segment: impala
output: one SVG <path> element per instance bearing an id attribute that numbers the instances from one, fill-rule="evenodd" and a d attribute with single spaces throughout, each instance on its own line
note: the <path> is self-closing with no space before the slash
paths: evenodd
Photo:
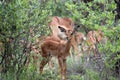
<path id="1" fill-rule="evenodd" d="M 60 36 L 63 36 L 64 38 L 64 33 L 60 31 L 61 30 L 57 27 L 60 25 L 64 26 L 65 28 L 74 29 L 74 25 L 73 21 L 69 18 L 63 18 L 56 16 L 55 17 L 54 16 L 49 24 L 49 26 L 52 32 L 52 35 L 57 38 L 60 39 L 59 35 Z M 81 44 L 82 41 L 86 39 L 85 38 L 84 34 L 80 32 L 76 32 L 74 35 L 73 37 L 72 35 L 72 38 L 71 43 L 72 41 L 71 45 L 75 51 L 75 52 L 78 56 L 79 52 L 78 45 Z"/>
<path id="2" fill-rule="evenodd" d="M 40 72 L 42 73 L 44 66 L 48 63 L 52 56 L 53 58 L 53 56 L 57 57 L 59 63 L 61 74 L 61 80 L 66 80 L 66 60 L 67 56 L 71 53 L 69 52 L 70 50 L 72 37 L 75 32 L 75 31 L 65 27 L 58 26 L 58 29 L 61 29 L 59 30 L 65 34 L 63 38 L 63 36 L 59 36 L 61 39 L 56 38 L 55 36 L 51 36 L 46 38 L 41 46 L 41 55 L 43 58 L 40 64 Z"/>
<path id="3" fill-rule="evenodd" d="M 92 30 L 94 31 L 89 31 L 87 35 L 87 40 L 86 41 L 88 45 L 87 52 L 88 50 L 90 54 L 90 51 L 93 51 L 95 57 L 98 52 L 97 49 L 97 44 L 101 42 L 103 40 L 103 36 L 102 31 L 99 30 L 97 31 Z M 83 47 L 83 51 L 85 51 L 85 47 Z"/>

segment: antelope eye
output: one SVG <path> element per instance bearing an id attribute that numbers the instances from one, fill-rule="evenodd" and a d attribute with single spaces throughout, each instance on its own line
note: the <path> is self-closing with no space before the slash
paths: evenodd
<path id="1" fill-rule="evenodd" d="M 66 32 L 66 31 L 63 27 L 59 26 L 57 27 L 59 28 L 61 32 Z"/>

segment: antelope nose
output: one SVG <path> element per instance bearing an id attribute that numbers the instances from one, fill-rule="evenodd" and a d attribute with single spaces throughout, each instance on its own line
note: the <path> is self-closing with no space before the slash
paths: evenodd
<path id="1" fill-rule="evenodd" d="M 83 43 L 78 44 L 81 46 L 82 44 Z"/>
<path id="2" fill-rule="evenodd" d="M 66 37 L 67 40 L 70 38 Z"/>

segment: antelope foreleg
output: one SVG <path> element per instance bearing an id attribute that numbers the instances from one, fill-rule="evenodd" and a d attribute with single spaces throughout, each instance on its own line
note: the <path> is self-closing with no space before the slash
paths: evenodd
<path id="1" fill-rule="evenodd" d="M 66 59 L 64 58 L 58 58 L 59 66 L 60 66 L 61 76 L 61 80 L 66 80 Z"/>
<path id="2" fill-rule="evenodd" d="M 44 66 L 49 62 L 50 58 L 48 57 L 43 57 L 41 62 L 40 65 L 40 71 L 42 74 Z"/>

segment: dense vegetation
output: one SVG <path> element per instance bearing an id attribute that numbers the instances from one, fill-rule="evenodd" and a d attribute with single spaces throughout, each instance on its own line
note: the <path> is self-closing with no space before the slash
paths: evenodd
<path id="1" fill-rule="evenodd" d="M 59 80 L 60 78 L 58 71 L 58 66 L 54 66 L 57 68 L 49 70 L 47 66 L 45 71 L 44 74 L 40 74 L 33 64 L 34 61 L 32 57 L 35 53 L 33 50 L 32 46 L 35 45 L 36 41 L 37 38 L 42 35 L 49 35 L 51 31 L 49 30 L 48 23 L 49 22 L 51 17 L 53 16 L 68 17 L 72 19 L 74 21 L 75 25 L 78 25 L 82 26 L 79 31 L 84 33 L 85 35 L 88 31 L 93 30 L 100 30 L 104 33 L 104 37 L 107 37 L 107 42 L 104 44 L 99 44 L 98 46 L 99 52 L 101 56 L 100 58 L 96 58 L 92 57 L 89 62 L 86 61 L 86 57 L 89 57 L 86 52 L 84 52 L 84 56 L 80 58 L 80 59 L 77 63 L 73 62 L 71 58 L 68 57 L 67 63 L 68 69 L 67 71 L 69 80 L 115 80 L 120 79 L 120 26 L 119 24 L 115 26 L 114 25 L 114 21 L 116 13 L 113 14 L 112 12 L 116 7 L 116 3 L 112 0 L 94 0 L 90 2 L 85 2 L 81 0 L 4 0 L 0 1 L 0 80 Z M 39 59 L 39 63 L 41 59 L 41 57 L 40 56 Z M 29 63 L 29 65 L 26 64 Z"/>

